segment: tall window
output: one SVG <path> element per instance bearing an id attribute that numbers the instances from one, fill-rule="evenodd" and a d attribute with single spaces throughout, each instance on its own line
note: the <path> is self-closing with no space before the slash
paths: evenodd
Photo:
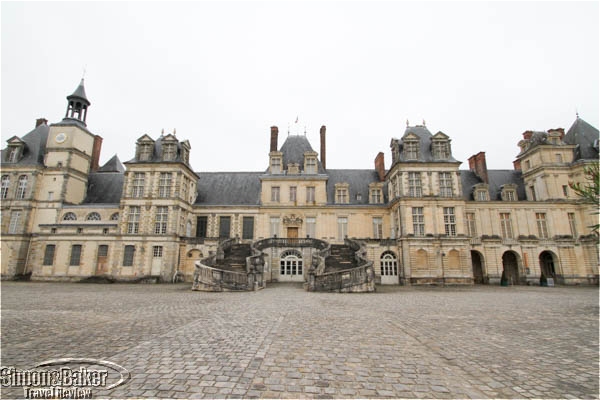
<path id="1" fill-rule="evenodd" d="M 409 185 L 409 196 L 412 197 L 422 197 L 422 192 L 421 173 L 419 172 L 410 172 L 408 173 Z"/>
<path id="2" fill-rule="evenodd" d="M 18 180 L 18 184 L 16 196 L 17 199 L 24 199 L 26 194 L 27 189 L 28 177 L 25 175 L 21 175 Z"/>
<path id="3" fill-rule="evenodd" d="M 271 159 L 271 173 L 274 174 L 280 174 L 282 170 L 281 167 L 281 158 L 277 157 L 275 157 Z"/>
<path id="4" fill-rule="evenodd" d="M 339 204 L 347 204 L 348 202 L 348 189 L 344 188 L 338 188 L 336 191 L 336 203 Z"/>
<path id="5" fill-rule="evenodd" d="M 513 190 L 506 190 L 505 193 L 505 201 L 516 201 L 516 192 Z"/>
<path id="6" fill-rule="evenodd" d="M 456 225 L 455 218 L 454 207 L 444 207 L 443 210 L 444 221 L 445 231 L 446 236 L 456 236 Z"/>
<path id="7" fill-rule="evenodd" d="M 475 220 L 475 213 L 466 212 L 465 217 L 467 230 L 467 234 L 469 237 L 473 237 L 477 236 Z"/>
<path id="8" fill-rule="evenodd" d="M 270 220 L 270 235 L 271 237 L 275 237 L 279 235 L 279 231 L 280 219 L 279 217 L 271 217 Z"/>
<path id="9" fill-rule="evenodd" d="M 280 200 L 280 187 L 276 186 L 272 186 L 274 187 L 271 187 L 271 201 L 274 202 L 279 202 Z"/>
<path id="10" fill-rule="evenodd" d="M 529 188 L 530 189 L 531 197 L 532 201 L 537 201 L 537 198 L 535 188 L 532 184 Z"/>
<path id="11" fill-rule="evenodd" d="M 338 240 L 343 240 L 347 237 L 348 231 L 348 218 L 346 217 L 339 217 L 338 220 Z"/>
<path id="12" fill-rule="evenodd" d="M 123 266 L 133 266 L 134 257 L 135 251 L 135 246 L 131 245 L 127 245 L 124 247 L 123 262 Z"/>
<path id="13" fill-rule="evenodd" d="M 9 175 L 3 175 L 1 178 L 1 187 L 0 198 L 5 199 L 7 198 L 9 188 L 10 184 L 10 179 Z"/>
<path id="14" fill-rule="evenodd" d="M 317 172 L 317 162 L 316 158 L 312 157 L 308 157 L 306 160 L 306 164 L 305 171 L 306 174 L 316 174 Z"/>
<path id="15" fill-rule="evenodd" d="M 374 217 L 373 220 L 373 234 L 375 239 L 381 239 L 383 236 L 383 225 L 382 218 L 380 217 Z"/>
<path id="16" fill-rule="evenodd" d="M 76 244 L 77 245 L 72 245 L 71 252 L 70 261 L 69 265 L 72 266 L 79 266 L 80 264 L 81 257 L 82 245 Z"/>
<path id="17" fill-rule="evenodd" d="M 306 188 L 307 200 L 306 198 L 307 203 L 311 203 L 315 202 L 315 188 L 314 186 L 310 186 Z"/>
<path id="18" fill-rule="evenodd" d="M 162 258 L 163 256 L 163 246 L 153 246 L 153 258 Z"/>
<path id="19" fill-rule="evenodd" d="M 572 238 L 577 238 L 577 231 L 575 217 L 575 213 L 568 213 L 568 220 L 570 228 L 571 234 L 574 237 Z"/>
<path id="20" fill-rule="evenodd" d="M 413 227 L 413 231 L 415 236 L 424 236 L 425 232 L 424 216 L 423 211 L 423 207 L 413 207 L 412 210 Z"/>
<path id="21" fill-rule="evenodd" d="M 503 237 L 512 239 L 513 237 L 513 233 L 511 217 L 510 213 L 500 213 L 501 230 L 502 236 Z"/>
<path id="22" fill-rule="evenodd" d="M 196 237 L 200 237 L 203 238 L 207 237 L 207 223 L 208 217 L 206 216 L 199 216 L 197 218 Z"/>
<path id="23" fill-rule="evenodd" d="M 289 196 L 289 200 L 292 202 L 296 202 L 297 200 L 297 187 L 295 186 L 290 186 Z"/>
<path id="24" fill-rule="evenodd" d="M 371 192 L 371 203 L 374 204 L 378 204 L 382 203 L 382 193 L 380 189 L 372 189 Z"/>
<path id="25" fill-rule="evenodd" d="M 152 144 L 148 143 L 144 144 L 141 144 L 140 147 L 139 160 L 142 161 L 149 161 L 152 155 Z"/>
<path id="26" fill-rule="evenodd" d="M 54 261 L 55 249 L 55 245 L 51 244 L 47 244 L 45 248 L 44 256 L 43 261 L 43 265 L 47 266 L 49 265 L 53 265 Z"/>
<path id="27" fill-rule="evenodd" d="M 439 178 L 440 196 L 443 197 L 453 197 L 452 182 L 451 173 L 449 172 L 440 172 L 439 174 Z"/>
<path id="28" fill-rule="evenodd" d="M 140 206 L 129 206 L 128 220 L 127 233 L 130 234 L 136 234 L 139 232 L 140 210 Z"/>
<path id="29" fill-rule="evenodd" d="M 432 146 L 432 151 L 434 159 L 438 160 L 442 160 L 450 158 L 449 157 L 449 146 L 447 142 L 443 141 L 433 141 Z"/>
<path id="30" fill-rule="evenodd" d="M 404 155 L 406 160 L 418 160 L 419 150 L 418 142 L 416 141 L 408 141 L 404 143 Z"/>
<path id="31" fill-rule="evenodd" d="M 568 186 L 566 185 L 562 185 L 562 189 L 564 197 L 568 198 L 569 196 L 568 190 Z"/>
<path id="32" fill-rule="evenodd" d="M 18 158 L 19 151 L 19 147 L 12 147 L 9 149 L 8 160 L 6 160 L 10 163 L 14 163 L 17 162 Z"/>
<path id="33" fill-rule="evenodd" d="M 484 189 L 478 189 L 480 190 L 476 190 L 476 197 L 477 201 L 488 201 L 488 190 Z"/>
<path id="34" fill-rule="evenodd" d="M 316 218 L 314 217 L 307 217 L 306 220 L 306 233 L 309 238 L 315 238 L 316 236 Z"/>
<path id="35" fill-rule="evenodd" d="M 159 197 L 170 197 L 171 193 L 172 179 L 172 174 L 170 173 L 164 173 L 164 172 L 160 174 L 159 183 Z"/>
<path id="36" fill-rule="evenodd" d="M 229 238 L 231 233 L 231 217 L 229 216 L 220 216 L 219 219 L 219 237 L 222 238 Z"/>
<path id="37" fill-rule="evenodd" d="M 164 234 L 167 232 L 168 216 L 168 206 L 157 206 L 156 210 L 155 221 L 155 225 L 154 234 Z"/>
<path id="38" fill-rule="evenodd" d="M 8 233 L 12 234 L 17 233 L 17 228 L 18 230 L 21 215 L 21 211 L 11 211 L 10 221 L 8 231 Z"/>
<path id="39" fill-rule="evenodd" d="M 166 161 L 172 161 L 176 159 L 177 151 L 176 144 L 174 143 L 169 143 L 167 144 L 163 144 L 163 160 Z"/>
<path id="40" fill-rule="evenodd" d="M 382 254 L 380 261 L 381 269 L 381 276 L 398 276 L 397 260 L 395 254 L 390 251 L 387 251 Z"/>
<path id="41" fill-rule="evenodd" d="M 537 221 L 538 234 L 540 238 L 545 239 L 549 237 L 547 226 L 546 215 L 546 213 L 536 213 L 536 223 Z"/>
<path id="42" fill-rule="evenodd" d="M 140 198 L 144 196 L 145 178 L 145 173 L 136 172 L 134 175 L 132 185 L 132 197 L 136 198 Z"/>
<path id="43" fill-rule="evenodd" d="M 243 221 L 242 238 L 245 239 L 253 239 L 254 229 L 254 217 L 243 217 Z"/>

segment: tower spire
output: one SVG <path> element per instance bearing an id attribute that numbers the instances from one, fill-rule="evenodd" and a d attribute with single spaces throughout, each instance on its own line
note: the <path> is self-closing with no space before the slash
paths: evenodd
<path id="1" fill-rule="evenodd" d="M 76 89 L 71 95 L 67 96 L 68 104 L 66 113 L 64 119 L 70 120 L 74 120 L 79 122 L 86 126 L 87 111 L 89 106 L 91 105 L 90 101 L 87 98 L 84 85 L 84 78 L 82 78 L 79 85 Z"/>

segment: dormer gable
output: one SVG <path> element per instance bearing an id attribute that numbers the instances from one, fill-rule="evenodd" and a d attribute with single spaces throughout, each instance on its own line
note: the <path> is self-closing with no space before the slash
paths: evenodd
<path id="1" fill-rule="evenodd" d="M 4 162 L 11 163 L 15 163 L 19 161 L 23 155 L 26 149 L 26 143 L 17 136 L 13 136 L 7 140 L 7 148 L 5 154 L 6 154 Z"/>
<path id="2" fill-rule="evenodd" d="M 176 161 L 178 154 L 178 141 L 176 137 L 172 134 L 165 135 L 161 139 L 162 148 L 161 149 L 161 157 L 162 161 Z"/>
<path id="3" fill-rule="evenodd" d="M 136 143 L 136 159 L 139 161 L 150 161 L 153 157 L 155 141 L 151 137 L 145 134 L 139 138 Z"/>
<path id="4" fill-rule="evenodd" d="M 432 137 L 431 149 L 432 155 L 434 160 L 446 160 L 451 158 L 451 154 L 450 141 L 451 141 L 447 135 L 440 131 Z"/>

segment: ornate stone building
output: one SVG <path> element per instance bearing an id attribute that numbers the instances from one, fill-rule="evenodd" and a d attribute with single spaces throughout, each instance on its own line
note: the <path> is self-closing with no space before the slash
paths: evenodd
<path id="1" fill-rule="evenodd" d="M 309 281 L 314 253 L 332 248 L 324 257 L 335 259 L 339 270 L 348 271 L 353 261 L 344 257 L 343 243 L 360 243 L 362 257 L 367 260 L 375 282 L 383 284 L 527 284 L 544 284 L 549 277 L 559 284 L 598 283 L 598 238 L 589 232 L 596 219 L 590 206 L 582 203 L 569 187 L 569 182 L 584 181 L 583 167 L 598 162 L 598 130 L 578 117 L 568 131 L 524 132 L 513 170 L 487 170 L 483 151 L 469 158 L 469 169 L 460 169 L 461 162 L 453 157 L 450 137 L 442 132 L 432 134 L 425 125 L 407 126 L 401 137 L 391 139 L 391 166 L 386 171 L 383 152 L 376 156 L 373 169 L 331 169 L 326 166 L 326 128 L 320 130 L 320 154 L 315 151 L 304 134 L 288 135 L 280 147 L 278 127 L 271 127 L 269 156 L 265 170 L 253 172 L 194 172 L 190 165 L 191 143 L 179 140 L 174 132 L 155 138 L 144 134 L 137 140 L 135 158 L 122 164 L 116 156 L 102 166 L 98 165 L 102 139 L 87 129 L 86 121 L 89 104 L 82 82 L 68 100 L 65 119 L 51 125 L 39 118 L 33 130 L 21 137 L 12 136 L 1 154 L 2 278 L 30 275 L 35 280 L 79 280 L 98 275 L 121 280 L 156 278 L 169 282 L 176 273 L 191 282 L 198 261 L 219 253 L 224 239 L 237 238 L 238 245 L 262 243 L 264 262 L 260 269 L 263 281 Z M 241 254 L 241 271 L 246 255 Z"/>

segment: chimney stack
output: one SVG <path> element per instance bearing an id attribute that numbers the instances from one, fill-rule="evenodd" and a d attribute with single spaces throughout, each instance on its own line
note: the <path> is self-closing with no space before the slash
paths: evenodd
<path id="1" fill-rule="evenodd" d="M 377 171 L 379 178 L 379 180 L 383 182 L 385 178 L 385 169 L 384 158 L 384 154 L 383 152 L 379 152 L 376 157 L 375 160 L 375 170 Z"/>
<path id="2" fill-rule="evenodd" d="M 36 128 L 43 124 L 46 125 L 47 125 L 48 122 L 47 119 L 43 118 L 39 118 L 37 119 L 36 120 L 36 124 L 35 126 Z"/>
<path id="3" fill-rule="evenodd" d="M 322 125 L 320 129 L 320 153 L 321 163 L 323 167 L 323 169 L 326 169 L 326 126 Z"/>
<path id="4" fill-rule="evenodd" d="M 530 140 L 533 134 L 533 131 L 526 131 L 522 133 L 524 140 Z"/>
<path id="5" fill-rule="evenodd" d="M 479 152 L 468 159 L 469 163 L 469 167 L 471 171 L 475 173 L 479 178 L 483 180 L 484 183 L 489 183 L 488 179 L 488 175 L 485 154 L 485 152 Z"/>
<path id="6" fill-rule="evenodd" d="M 560 140 L 562 140 L 565 135 L 565 133 L 564 128 L 555 128 L 557 129 L 552 129 L 548 130 L 548 133 L 558 132 L 560 136 L 559 137 Z"/>
<path id="7" fill-rule="evenodd" d="M 271 129 L 270 149 L 270 152 L 276 152 L 278 149 L 278 127 L 276 126 L 272 126 Z"/>
<path id="8" fill-rule="evenodd" d="M 99 161 L 101 150 L 103 139 L 99 135 L 95 135 L 93 145 L 90 168 L 92 172 L 94 172 L 98 170 L 99 166 Z"/>

